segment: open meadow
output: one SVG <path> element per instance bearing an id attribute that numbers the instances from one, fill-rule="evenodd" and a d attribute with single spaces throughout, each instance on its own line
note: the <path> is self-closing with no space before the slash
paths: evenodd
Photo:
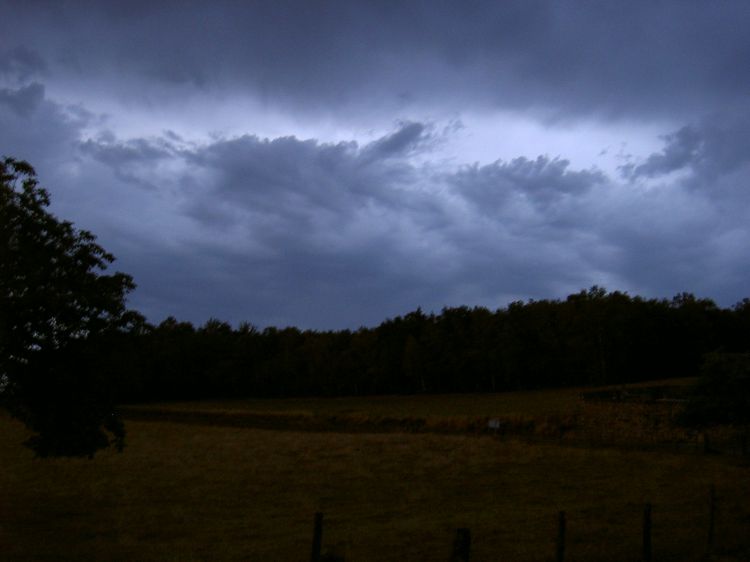
<path id="1" fill-rule="evenodd" d="M 564 419 L 575 412 L 578 423 L 593 411 L 599 416 L 613 416 L 613 408 L 581 406 L 577 392 L 563 390 L 508 395 L 376 398 L 240 402 L 203 404 L 204 409 L 236 413 L 240 410 L 298 416 L 352 416 L 351 420 L 397 418 L 451 419 L 454 425 L 440 426 L 435 420 L 408 432 L 390 426 L 382 432 L 336 430 L 298 431 L 203 423 L 199 420 L 128 420 L 128 445 L 123 454 L 107 452 L 92 459 L 40 460 L 19 445 L 26 435 L 23 427 L 3 414 L 0 418 L 0 542 L 4 560 L 208 560 L 309 561 L 314 513 L 324 512 L 323 550 L 333 550 L 348 561 L 448 561 L 456 528 L 470 528 L 472 536 L 471 561 L 554 561 L 558 511 L 567 512 L 566 561 L 639 560 L 644 504 L 653 504 L 653 560 L 701 560 L 706 552 L 709 522 L 709 489 L 714 484 L 717 496 L 713 560 L 750 560 L 750 468 L 746 457 L 664 447 L 647 449 L 586 440 L 590 427 L 576 439 L 550 438 L 546 429 L 522 435 L 461 431 L 455 421 L 473 412 L 481 419 L 503 414 L 531 419 Z M 187 412 L 186 404 L 170 407 Z"/>

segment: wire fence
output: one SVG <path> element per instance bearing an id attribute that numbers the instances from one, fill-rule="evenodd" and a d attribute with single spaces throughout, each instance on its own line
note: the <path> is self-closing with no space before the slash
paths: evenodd
<path id="1" fill-rule="evenodd" d="M 750 543 L 738 548 L 736 543 L 730 548 L 723 548 L 717 541 L 717 514 L 719 502 L 715 486 L 713 484 L 706 494 L 705 511 L 698 515 L 705 525 L 701 536 L 696 537 L 691 549 L 692 553 L 690 560 L 747 560 L 750 553 Z M 655 562 L 662 559 L 677 560 L 686 560 L 680 555 L 660 550 L 661 557 L 655 555 L 654 524 L 655 520 L 654 507 L 650 502 L 642 506 L 639 531 L 640 545 L 631 544 L 631 552 L 626 559 L 634 561 Z M 356 562 L 355 557 L 349 557 L 340 544 L 327 544 L 325 538 L 323 513 L 317 512 L 314 517 L 311 557 L 310 562 Z M 439 559 L 447 562 L 468 562 L 472 560 L 474 536 L 470 528 L 456 528 L 451 536 L 445 536 L 445 557 Z M 557 562 L 578 559 L 574 556 L 571 557 L 568 543 L 571 530 L 571 522 L 566 511 L 558 511 L 556 519 L 557 523 L 555 536 L 551 536 L 549 553 L 541 559 Z M 376 558 L 385 562 L 392 560 L 410 560 L 390 551 Z M 498 561 L 515 559 L 506 553 L 499 552 L 491 559 Z M 615 559 L 622 559 L 621 555 Z"/>

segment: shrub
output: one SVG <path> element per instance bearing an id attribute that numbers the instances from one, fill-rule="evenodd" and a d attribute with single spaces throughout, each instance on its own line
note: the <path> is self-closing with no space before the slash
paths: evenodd
<path id="1" fill-rule="evenodd" d="M 719 424 L 750 425 L 750 353 L 713 353 L 706 356 L 701 371 L 701 376 L 688 402 L 680 420 L 684 425 L 699 427 Z"/>

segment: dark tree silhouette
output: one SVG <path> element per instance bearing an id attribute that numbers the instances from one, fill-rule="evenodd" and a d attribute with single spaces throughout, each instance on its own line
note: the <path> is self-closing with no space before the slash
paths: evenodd
<path id="1" fill-rule="evenodd" d="M 718 424 L 750 425 L 750 353 L 711 353 L 706 356 L 701 372 L 701 376 L 682 416 L 682 422 L 689 426 L 703 427 Z"/>
<path id="2" fill-rule="evenodd" d="M 151 330 L 126 339 L 123 349 L 108 352 L 109 371 L 117 373 L 122 400 L 131 402 L 254 396 L 258 397 L 360 395 L 411 393 L 495 392 L 510 390 L 623 383 L 698 375 L 704 354 L 716 351 L 750 352 L 750 301 L 744 301 L 732 309 L 720 309 L 712 301 L 683 294 L 671 300 L 644 299 L 593 287 L 563 299 L 516 302 L 495 311 L 480 307 L 445 308 L 438 314 L 416 311 L 384 321 L 378 327 L 326 332 L 268 327 L 260 331 L 247 324 L 236 330 L 215 319 L 199 327 L 169 318 Z"/>
<path id="3" fill-rule="evenodd" d="M 143 322 L 141 316 L 126 309 L 124 296 L 135 287 L 131 277 L 120 272 L 105 276 L 104 271 L 115 258 L 95 243 L 95 237 L 89 232 L 77 229 L 69 222 L 59 220 L 47 210 L 50 201 L 47 191 L 39 186 L 34 169 L 27 162 L 5 157 L 0 162 L 0 402 L 11 414 L 26 424 L 35 434 L 26 444 L 41 456 L 89 456 L 111 444 L 122 450 L 125 431 L 113 408 L 113 399 L 97 348 L 105 347 L 117 333 Z"/>

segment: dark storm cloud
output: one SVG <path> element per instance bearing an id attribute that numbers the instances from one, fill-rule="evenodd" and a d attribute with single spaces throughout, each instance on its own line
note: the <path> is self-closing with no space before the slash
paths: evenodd
<path id="1" fill-rule="evenodd" d="M 44 73 L 47 68 L 46 64 L 42 58 L 37 52 L 22 45 L 8 50 L 0 51 L 0 76 L 23 82 Z"/>
<path id="2" fill-rule="evenodd" d="M 259 324 L 296 324 L 308 326 L 345 326 L 354 322 L 373 323 L 409 308 L 413 300 L 436 306 L 451 280 L 430 273 L 441 263 L 440 246 L 430 247 L 436 236 L 428 230 L 445 221 L 443 203 L 415 188 L 424 179 L 407 160 L 428 126 L 405 122 L 393 132 L 360 147 L 356 142 L 330 143 L 286 137 L 271 140 L 248 136 L 218 140 L 202 146 L 174 145 L 168 134 L 162 139 L 92 139 L 80 145 L 80 156 L 93 158 L 108 167 L 123 190 L 141 186 L 144 177 L 161 186 L 160 192 L 141 192 L 144 205 L 157 204 L 166 191 L 172 192 L 168 205 L 179 213 L 162 226 L 166 239 L 151 238 L 125 248 L 121 265 L 135 276 L 140 286 L 133 302 L 157 318 L 167 314 L 184 316 L 185 302 L 190 302 L 191 320 L 207 313 L 234 321 L 249 319 Z M 160 183 L 161 176 L 154 168 L 166 159 L 183 170 L 174 178 Z M 125 242 L 112 234 L 114 252 Z"/>
<path id="3" fill-rule="evenodd" d="M 119 168 L 134 163 L 142 164 L 161 160 L 171 157 L 174 153 L 174 149 L 169 143 L 161 141 L 150 141 L 146 139 L 133 139 L 123 143 L 118 143 L 112 134 L 102 136 L 97 139 L 88 139 L 80 144 L 81 150 L 103 163 Z"/>
<path id="4" fill-rule="evenodd" d="M 750 139 L 750 122 L 744 117 L 734 117 L 724 114 L 686 126 L 664 136 L 664 149 L 621 170 L 630 183 L 625 186 L 637 195 L 619 203 L 605 212 L 604 219 L 593 231 L 598 232 L 603 243 L 618 250 L 608 253 L 608 270 L 617 272 L 636 286 L 647 287 L 655 294 L 679 280 L 689 291 L 712 295 L 727 305 L 747 294 L 747 268 L 746 250 L 750 229 L 747 217 L 750 212 L 750 154 L 746 148 Z"/>
<path id="5" fill-rule="evenodd" d="M 96 121 L 95 117 L 83 108 L 76 106 L 66 106 L 47 98 L 45 88 L 41 83 L 33 82 L 15 87 L 0 87 L 0 154 L 26 159 L 40 166 L 46 163 L 60 163 L 63 159 L 71 158 L 74 147 L 86 127 Z"/>
<path id="6" fill-rule="evenodd" d="M 80 153 L 90 156 L 97 161 L 111 168 L 114 172 L 117 178 L 123 181 L 146 189 L 157 190 L 158 188 L 149 177 L 159 163 L 172 159 L 177 149 L 172 144 L 171 139 L 135 139 L 122 143 L 117 141 L 111 133 L 106 133 L 95 139 L 88 139 L 82 142 L 78 146 Z M 147 166 L 147 173 L 142 173 Z"/>
<path id="7" fill-rule="evenodd" d="M 652 154 L 644 163 L 637 165 L 631 164 L 621 167 L 624 176 L 634 180 L 640 177 L 653 177 L 667 174 L 671 172 L 683 169 L 687 166 L 694 165 L 700 156 L 700 151 L 703 140 L 702 135 L 693 127 L 687 126 L 674 133 L 665 136 L 666 146 L 660 153 Z"/>
<path id="8" fill-rule="evenodd" d="M 652 117 L 659 113 L 686 116 L 710 107 L 746 108 L 750 82 L 750 33 L 750 5 L 743 1 L 712 2 L 544 2 L 522 0 L 506 2 L 272 2 L 242 3 L 11 2 L 13 15 L 0 27 L 12 48 L 34 45 L 49 64 L 70 80 L 109 82 L 112 96 L 164 104 L 164 95 L 179 98 L 194 90 L 218 93 L 243 92 L 276 104 L 310 110 L 368 112 L 436 103 L 479 104 L 489 107 L 541 109 L 556 119 L 570 117 L 570 112 Z"/>
<path id="9" fill-rule="evenodd" d="M 414 151 L 424 144 L 426 139 L 426 128 L 424 124 L 420 123 L 405 123 L 399 130 L 368 145 L 366 152 L 374 159 L 385 158 L 392 156 L 402 157 Z"/>
<path id="10" fill-rule="evenodd" d="M 536 206 L 543 207 L 558 203 L 563 197 L 580 195 L 596 184 L 605 182 L 605 177 L 600 170 L 568 171 L 569 161 L 558 158 L 551 159 L 546 156 L 538 156 L 534 161 L 521 156 L 509 162 L 498 161 L 488 165 L 467 167 L 454 174 L 449 180 L 461 190 L 462 195 L 477 205 L 480 212 L 492 214 L 510 203 L 514 197 L 523 197 Z"/>
<path id="11" fill-rule="evenodd" d="M 558 297 L 594 284 L 652 296 L 667 296 L 687 290 L 730 304 L 747 294 L 750 186 L 750 65 L 750 5 L 743 2 L 376 2 L 55 2 L 9 1 L 0 24 L 0 152 L 34 163 L 52 194 L 54 211 L 93 231 L 139 284 L 131 302 L 156 322 L 168 314 L 198 322 L 214 317 L 233 321 L 321 328 L 355 327 L 415 309 L 436 310 L 446 305 L 502 306 L 514 299 Z M 461 134 L 458 119 L 480 122 L 495 109 L 518 110 L 556 125 L 587 123 L 605 127 L 613 115 L 630 124 L 655 124 L 663 134 L 661 149 L 633 158 L 611 175 L 577 158 L 575 141 L 565 150 L 548 151 L 540 128 L 540 146 L 478 160 L 472 154 L 441 154 L 442 144 Z M 239 126 L 230 133 L 202 130 L 194 123 L 224 103 Z M 253 126 L 266 113 L 288 117 L 268 139 Z M 167 113 L 178 116 L 173 133 L 149 122 Z M 314 131 L 316 123 L 331 123 L 333 141 Z M 390 122 L 391 130 L 363 138 L 362 127 L 382 131 Z M 498 139 L 505 134 L 502 119 L 493 119 Z M 294 122 L 308 123 L 306 135 L 293 128 Z"/>
<path id="12" fill-rule="evenodd" d="M 466 170 L 440 175 L 407 160 L 428 126 L 406 122 L 393 132 L 362 146 L 354 142 L 331 144 L 293 138 L 267 139 L 241 137 L 170 152 L 186 166 L 183 176 L 176 182 L 182 195 L 176 201 L 181 214 L 194 223 L 163 248 L 151 241 L 147 251 L 132 248 L 123 264 L 138 278 L 144 298 L 134 301 L 157 317 L 176 313 L 189 300 L 194 315 L 204 312 L 234 321 L 249 319 L 260 325 L 271 323 L 323 327 L 372 324 L 420 305 L 429 310 L 467 303 L 505 302 L 519 296 L 519 283 L 539 296 L 562 286 L 574 290 L 587 282 L 584 265 L 565 273 L 561 270 L 582 259 L 575 239 L 576 227 L 551 224 L 542 228 L 545 217 L 519 212 L 519 206 L 493 207 L 505 220 L 486 219 L 486 210 L 470 198 L 482 188 L 480 181 L 467 179 Z M 555 201 L 557 191 L 574 198 L 585 195 L 592 185 L 602 181 L 593 171 L 569 171 L 567 162 L 542 157 L 479 168 L 478 172 L 502 181 L 494 186 L 528 196 L 528 209 L 535 209 L 541 200 Z M 123 164 L 129 164 L 143 142 L 105 140 L 103 148 L 120 146 L 104 160 L 116 174 Z M 163 156 L 152 142 L 141 163 L 143 169 L 152 169 L 151 155 Z M 92 140 L 84 148 L 88 155 L 102 154 Z M 559 231 L 553 240 L 544 239 L 555 229 Z M 555 212 L 558 222 L 563 212 L 560 205 Z"/>
<path id="13" fill-rule="evenodd" d="M 622 176 L 632 181 L 643 179 L 660 179 L 674 171 L 683 175 L 682 183 L 685 187 L 706 193 L 729 209 L 744 209 L 744 204 L 750 201 L 750 192 L 747 188 L 747 180 L 750 167 L 750 121 L 746 116 L 734 116 L 723 114 L 680 129 L 663 137 L 664 149 L 647 157 L 643 162 L 627 164 L 620 169 Z"/>
<path id="14" fill-rule="evenodd" d="M 63 107 L 45 99 L 25 118 L 8 106 L 0 112 L 0 119 L 16 125 L 11 134 L 18 139 L 22 127 L 46 118 L 46 131 L 58 131 L 63 153 L 90 172 L 85 177 L 52 176 L 53 199 L 69 218 L 98 233 L 103 244 L 120 258 L 116 266 L 134 275 L 140 287 L 131 302 L 155 321 L 170 314 L 202 323 L 211 316 L 239 322 L 325 328 L 372 324 L 420 306 L 433 311 L 447 305 L 476 304 L 499 306 L 517 298 L 561 296 L 595 283 L 655 296 L 668 296 L 684 289 L 712 296 L 728 305 L 743 295 L 746 269 L 743 254 L 750 231 L 745 221 L 750 205 L 746 187 L 750 178 L 747 154 L 737 148 L 749 130 L 740 123 L 717 119 L 664 135 L 664 149 L 633 164 L 653 170 L 620 183 L 597 169 L 576 170 L 565 159 L 542 156 L 447 169 L 414 164 L 409 157 L 432 146 L 430 127 L 418 122 L 404 123 L 371 143 L 325 143 L 314 139 L 238 137 L 191 145 L 170 132 L 155 138 L 120 139 L 109 132 L 79 142 L 82 127 L 92 121 L 75 121 Z M 679 168 L 690 173 L 655 188 L 638 188 L 638 182 Z"/>
<path id="15" fill-rule="evenodd" d="M 222 215 L 214 212 L 216 207 L 230 207 L 236 212 L 238 204 L 254 212 L 268 213 L 303 222 L 314 221 L 324 211 L 345 218 L 351 216 L 353 209 L 364 207 L 373 202 L 384 208 L 408 208 L 418 205 L 414 200 L 420 196 L 402 188 L 417 182 L 417 172 L 407 159 L 425 138 L 425 124 L 404 122 L 398 130 L 361 147 L 356 142 L 322 143 L 315 140 L 300 140 L 294 137 L 284 137 L 271 140 L 248 136 L 218 141 L 206 147 L 185 154 L 188 163 L 204 171 L 209 170 L 215 187 L 207 196 L 214 205 L 208 205 L 202 194 L 194 203 L 192 215 L 209 222 Z"/>
<path id="16" fill-rule="evenodd" d="M 44 99 L 45 95 L 44 87 L 41 84 L 33 83 L 15 90 L 9 89 L 0 89 L 0 104 L 8 108 L 22 118 L 29 117 L 34 111 L 38 109 Z"/>
<path id="17" fill-rule="evenodd" d="M 324 143 L 314 139 L 238 137 L 191 145 L 170 132 L 158 138 L 122 140 L 106 134 L 77 143 L 74 153 L 79 163 L 96 162 L 99 170 L 77 181 L 77 212 L 119 258 L 116 266 L 134 275 L 140 285 L 131 302 L 156 322 L 168 314 L 200 322 L 214 316 L 236 322 L 330 328 L 373 324 L 421 305 L 427 311 L 460 304 L 502 305 L 517 298 L 561 296 L 595 283 L 660 297 L 687 290 L 716 297 L 727 305 L 743 294 L 746 269 L 742 256 L 749 230 L 745 219 L 750 203 L 728 188 L 716 191 L 694 183 L 705 176 L 695 173 L 653 189 L 638 190 L 639 177 L 621 184 L 596 169 L 576 170 L 564 159 L 541 156 L 447 170 L 414 164 L 410 158 L 419 142 L 431 143 L 425 124 L 405 123 L 371 143 Z M 701 149 L 686 160 L 675 159 L 683 169 L 712 170 L 717 184 L 743 188 L 750 176 L 748 165 L 730 146 L 745 135 L 744 128 L 718 127 L 714 121 L 709 131 L 699 124 Z M 634 164 L 638 168 L 688 142 L 677 132 L 664 136 L 664 149 Z M 46 110 L 70 136 L 69 119 L 61 108 L 45 100 L 37 111 Z M 71 197 L 71 179 L 61 175 L 62 191 L 52 194 Z M 149 181 L 151 190 L 139 189 Z"/>

